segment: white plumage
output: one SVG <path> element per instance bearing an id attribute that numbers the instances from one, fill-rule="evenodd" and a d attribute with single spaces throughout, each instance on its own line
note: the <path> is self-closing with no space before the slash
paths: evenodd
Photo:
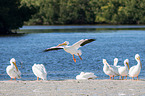
<path id="1" fill-rule="evenodd" d="M 119 76 L 118 68 L 116 66 L 110 65 L 107 63 L 106 59 L 103 59 L 103 63 L 104 65 L 103 70 L 105 74 L 110 76 L 110 80 L 112 76 L 113 80 L 114 78 L 114 76 Z"/>
<path id="2" fill-rule="evenodd" d="M 86 80 L 93 79 L 97 78 L 96 74 L 95 76 L 94 73 L 90 72 L 88 72 L 84 73 L 86 72 L 81 72 L 79 76 L 78 74 L 76 77 L 77 80 Z"/>
<path id="3" fill-rule="evenodd" d="M 74 62 L 76 62 L 76 58 L 75 60 L 74 55 L 79 56 L 80 59 L 82 60 L 81 56 L 82 54 L 81 50 L 79 50 L 80 47 L 85 45 L 85 44 L 89 43 L 93 41 L 95 41 L 95 39 L 81 39 L 81 40 L 77 42 L 71 46 L 68 46 L 69 42 L 67 41 L 64 42 L 64 43 L 57 45 L 59 46 L 49 48 L 43 51 L 47 51 L 56 50 L 63 49 L 67 52 L 71 54 L 73 57 Z"/>
<path id="4" fill-rule="evenodd" d="M 35 75 L 36 77 L 37 75 L 37 80 L 39 80 L 39 78 L 44 79 L 42 80 L 47 80 L 47 73 L 45 68 L 43 64 L 35 64 L 32 66 L 32 70 Z"/>
<path id="5" fill-rule="evenodd" d="M 132 77 L 133 80 L 133 77 L 137 77 L 137 81 L 138 80 L 138 76 L 140 73 L 142 66 L 140 59 L 140 58 L 139 54 L 136 54 L 135 56 L 136 62 L 137 60 L 137 65 L 133 66 L 129 69 L 129 77 Z"/>
<path id="6" fill-rule="evenodd" d="M 16 78 L 20 79 L 21 77 L 21 73 L 18 69 L 17 64 L 16 66 L 16 61 L 13 57 L 10 61 L 11 66 L 10 64 L 6 69 L 7 74 L 10 76 L 11 80 L 12 80 L 13 77 L 16 81 Z"/>
<path id="7" fill-rule="evenodd" d="M 126 66 L 122 66 L 118 67 L 118 71 L 120 76 L 122 76 L 122 81 L 124 76 L 126 76 L 126 80 L 127 78 L 127 77 L 129 70 L 129 60 L 127 58 L 124 62 L 124 65 Z"/>
<path id="8" fill-rule="evenodd" d="M 114 58 L 114 66 L 119 67 L 121 67 L 117 65 L 118 61 L 118 58 Z"/>

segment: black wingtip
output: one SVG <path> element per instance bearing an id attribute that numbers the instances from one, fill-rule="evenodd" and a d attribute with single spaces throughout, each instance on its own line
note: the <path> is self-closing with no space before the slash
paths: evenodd
<path id="1" fill-rule="evenodd" d="M 95 41 L 97 39 L 88 39 L 79 46 L 83 46 L 88 43 Z"/>
<path id="2" fill-rule="evenodd" d="M 45 49 L 43 52 L 51 51 L 55 50 L 64 49 L 62 48 L 47 48 L 49 49 Z"/>

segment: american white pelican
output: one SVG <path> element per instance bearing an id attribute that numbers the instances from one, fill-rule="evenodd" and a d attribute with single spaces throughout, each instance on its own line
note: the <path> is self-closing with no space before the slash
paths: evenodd
<path id="1" fill-rule="evenodd" d="M 122 66 L 118 67 L 118 71 L 120 75 L 121 77 L 122 75 L 122 81 L 125 75 L 127 80 L 127 76 L 129 71 L 129 60 L 127 59 L 124 61 L 124 65 L 126 66 Z M 120 77 L 120 79 L 121 79 L 121 78 Z"/>
<path id="2" fill-rule="evenodd" d="M 104 65 L 103 70 L 105 74 L 110 76 L 110 80 L 112 76 L 112 79 L 114 79 L 114 76 L 119 76 L 118 69 L 116 66 L 109 65 L 106 60 L 107 59 L 103 59 L 103 63 Z"/>
<path id="3" fill-rule="evenodd" d="M 85 80 L 94 79 L 98 77 L 93 74 L 95 73 L 90 72 L 88 72 L 84 73 L 86 72 L 81 72 L 79 76 L 78 74 L 76 77 L 77 80 Z"/>
<path id="4" fill-rule="evenodd" d="M 33 74 L 34 73 L 37 77 L 37 81 L 38 81 L 40 77 L 42 81 L 43 78 L 43 80 L 47 80 L 47 73 L 45 68 L 43 64 L 34 64 L 32 67 Z"/>
<path id="5" fill-rule="evenodd" d="M 133 80 L 133 77 L 137 77 L 137 81 L 138 80 L 138 76 L 140 73 L 142 66 L 140 59 L 140 58 L 139 54 L 136 54 L 135 56 L 136 62 L 137 60 L 137 65 L 133 66 L 129 69 L 129 77 L 132 77 Z"/>
<path id="6" fill-rule="evenodd" d="M 118 61 L 118 58 L 114 58 L 114 66 L 118 67 L 116 66 L 121 67 L 117 65 Z"/>
<path id="7" fill-rule="evenodd" d="M 43 51 L 47 51 L 56 50 L 63 49 L 67 52 L 71 54 L 73 57 L 74 62 L 76 62 L 76 58 L 75 60 L 74 55 L 79 56 L 80 59 L 82 60 L 81 56 L 82 54 L 81 50 L 77 50 L 82 46 L 84 46 L 84 45 L 93 41 L 95 41 L 95 39 L 81 39 L 81 40 L 77 42 L 71 46 L 66 46 L 70 43 L 67 41 L 63 42 L 65 43 L 60 44 L 57 46 L 46 49 Z"/>
<path id="8" fill-rule="evenodd" d="M 20 74 L 21 76 L 21 73 L 18 69 L 17 64 L 16 66 L 16 61 L 13 57 L 10 61 L 10 64 L 12 65 L 7 66 L 6 71 L 9 76 L 10 76 L 11 80 L 12 80 L 13 77 L 16 81 L 16 78 L 20 79 L 21 78 Z"/>

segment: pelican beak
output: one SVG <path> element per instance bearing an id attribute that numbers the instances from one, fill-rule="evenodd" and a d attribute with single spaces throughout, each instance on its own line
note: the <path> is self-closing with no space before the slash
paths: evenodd
<path id="1" fill-rule="evenodd" d="M 67 43 L 65 41 L 64 43 L 57 45 L 60 46 L 67 45 Z"/>
<path id="2" fill-rule="evenodd" d="M 18 71 L 18 66 L 17 68 L 16 62 L 13 62 L 13 64 L 14 64 L 17 71 Z"/>
<path id="3" fill-rule="evenodd" d="M 126 63 L 128 67 L 129 70 L 129 63 L 127 61 Z"/>

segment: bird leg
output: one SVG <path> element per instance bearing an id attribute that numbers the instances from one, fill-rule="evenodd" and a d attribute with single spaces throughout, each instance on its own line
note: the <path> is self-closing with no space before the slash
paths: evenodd
<path id="1" fill-rule="evenodd" d="M 16 77 L 14 79 L 16 82 Z"/>
<path id="2" fill-rule="evenodd" d="M 122 76 L 122 81 L 124 78 L 124 76 Z"/>
<path id="3" fill-rule="evenodd" d="M 73 59 L 76 64 L 76 59 L 74 57 L 74 53 L 73 55 Z"/>
<path id="4" fill-rule="evenodd" d="M 82 60 L 81 55 L 80 57 L 79 53 L 77 53 L 80 59 Z"/>
<path id="5" fill-rule="evenodd" d="M 127 81 L 127 77 L 126 75 L 126 79 Z"/>
<path id="6" fill-rule="evenodd" d="M 12 81 L 12 77 L 11 80 L 9 81 Z"/>
<path id="7" fill-rule="evenodd" d="M 110 75 L 110 79 L 111 81 L 111 77 Z"/>
<path id="8" fill-rule="evenodd" d="M 37 81 L 39 81 L 39 77 L 37 77 Z"/>
<path id="9" fill-rule="evenodd" d="M 121 80 L 121 75 L 119 79 Z"/>
<path id="10" fill-rule="evenodd" d="M 138 81 L 138 77 L 137 75 L 137 79 Z"/>
<path id="11" fill-rule="evenodd" d="M 113 80 L 114 78 L 114 74 L 112 78 Z"/>

